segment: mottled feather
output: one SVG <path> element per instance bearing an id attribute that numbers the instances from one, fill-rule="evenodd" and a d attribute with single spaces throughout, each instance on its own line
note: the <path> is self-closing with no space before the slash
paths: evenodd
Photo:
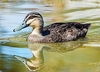
<path id="1" fill-rule="evenodd" d="M 40 42 L 44 43 L 55 42 L 63 42 L 75 40 L 79 39 L 81 37 L 85 37 L 89 27 L 90 27 L 91 24 L 89 23 L 85 23 L 85 24 L 77 22 L 68 22 L 64 23 L 54 23 L 50 25 L 44 27 L 42 33 L 43 36 L 37 36 L 33 35 L 32 37 L 29 37 L 31 42 Z"/>

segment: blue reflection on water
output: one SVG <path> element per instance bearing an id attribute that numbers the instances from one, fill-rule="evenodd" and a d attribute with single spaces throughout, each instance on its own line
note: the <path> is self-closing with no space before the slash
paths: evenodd
<path id="1" fill-rule="evenodd" d="M 32 56 L 32 55 L 31 51 L 27 48 L 18 48 L 6 46 L 1 46 L 1 49 L 0 54 L 15 55 L 18 55 L 24 57 L 31 58 Z"/>

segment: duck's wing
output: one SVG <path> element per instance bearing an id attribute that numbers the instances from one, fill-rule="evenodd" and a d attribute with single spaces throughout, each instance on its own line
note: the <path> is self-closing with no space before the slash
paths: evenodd
<path id="1" fill-rule="evenodd" d="M 57 27 L 68 27 L 69 28 L 73 26 L 79 29 L 84 28 L 89 28 L 91 25 L 91 23 L 87 23 L 79 22 L 57 22 L 59 23 L 54 23 L 47 26 L 45 26 L 43 30 L 48 30 L 46 29 L 50 30 L 53 29 Z"/>
<path id="2" fill-rule="evenodd" d="M 65 23 L 54 23 L 48 26 L 44 27 L 43 32 L 44 37 L 45 35 L 45 39 L 49 39 L 47 40 L 54 42 L 59 42 L 66 41 L 75 40 L 79 38 L 80 37 L 85 37 L 86 33 L 87 33 L 88 29 L 89 28 L 91 24 L 90 23 L 86 23 L 72 22 L 67 22 Z"/>

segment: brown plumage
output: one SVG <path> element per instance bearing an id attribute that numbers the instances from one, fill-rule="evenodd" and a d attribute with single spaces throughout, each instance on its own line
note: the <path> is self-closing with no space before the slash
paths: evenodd
<path id="1" fill-rule="evenodd" d="M 85 37 L 89 27 L 90 27 L 90 24 L 84 24 L 76 22 L 68 22 L 66 23 L 54 23 L 48 26 L 44 27 L 42 32 L 42 36 L 30 35 L 29 34 L 28 40 L 32 42 L 40 42 L 44 43 L 45 41 L 45 43 L 52 42 L 64 42 L 69 41 L 76 40 L 81 37 Z"/>
<path id="2" fill-rule="evenodd" d="M 47 43 L 62 42 L 71 41 L 79 39 L 81 37 L 85 37 L 87 33 L 89 28 L 91 25 L 90 23 L 73 22 L 69 22 L 61 23 L 63 22 L 58 23 L 54 23 L 50 25 L 43 27 L 43 23 L 44 24 L 42 16 L 38 13 L 36 12 L 32 12 L 28 14 L 25 18 L 23 22 L 24 27 L 19 29 L 20 30 L 26 27 L 26 26 L 30 26 L 33 27 L 33 32 L 29 35 L 28 40 L 30 42 L 36 42 Z M 14 29 L 14 31 L 19 31 L 15 29 Z"/>

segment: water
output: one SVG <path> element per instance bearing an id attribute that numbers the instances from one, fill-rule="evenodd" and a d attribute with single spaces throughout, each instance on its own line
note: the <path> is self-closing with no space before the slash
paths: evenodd
<path id="1" fill-rule="evenodd" d="M 8 0 L 10 1 L 4 0 L 6 1 L 1 0 L 0 3 L 0 72 L 26 72 L 30 71 L 27 69 L 33 70 L 39 72 L 100 72 L 100 27 L 100 1 L 98 0 L 73 0 L 57 0 L 59 1 L 53 0 L 41 0 L 27 1 L 23 0 L 19 2 L 20 1 L 15 0 L 15 1 Z M 30 11 L 35 11 L 40 12 L 43 16 L 45 22 L 45 26 L 50 24 L 54 22 L 65 22 L 69 21 L 86 22 L 91 22 L 92 24 L 91 30 L 90 28 L 85 39 L 80 40 L 73 42 L 62 43 L 48 44 L 28 44 L 26 40 L 26 38 L 31 31 L 32 30 L 30 27 L 23 30 L 19 32 L 13 32 L 12 30 L 21 24 L 23 20 L 27 13 L 32 12 Z M 32 66 L 28 68 L 25 64 L 26 63 Z M 24 63 L 23 61 L 24 59 Z"/>

